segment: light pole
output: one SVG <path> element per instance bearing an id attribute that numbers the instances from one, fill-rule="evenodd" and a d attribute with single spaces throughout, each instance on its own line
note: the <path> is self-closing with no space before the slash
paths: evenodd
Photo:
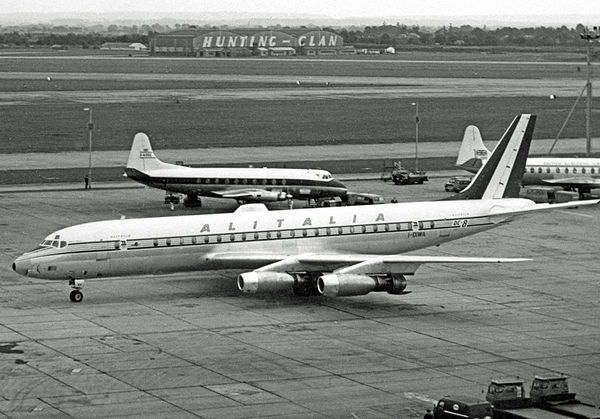
<path id="1" fill-rule="evenodd" d="M 89 151 L 88 172 L 87 176 L 86 187 L 91 189 L 92 175 L 92 133 L 93 129 L 92 110 L 91 108 L 84 108 L 83 110 L 89 112 L 89 118 L 87 128 L 88 126 L 88 141 Z"/>
<path id="2" fill-rule="evenodd" d="M 418 165 L 418 144 L 419 122 L 419 110 L 418 103 L 414 102 L 410 105 L 415 107 L 415 173 L 419 172 Z"/>
<path id="3" fill-rule="evenodd" d="M 591 135 L 590 131 L 592 102 L 592 69 L 591 60 L 592 46 L 592 42 L 600 38 L 599 28 L 594 26 L 593 31 L 588 31 L 587 28 L 580 35 L 581 38 L 587 41 L 587 80 L 586 85 L 587 89 L 586 118 L 586 155 L 590 157 L 591 151 Z"/>

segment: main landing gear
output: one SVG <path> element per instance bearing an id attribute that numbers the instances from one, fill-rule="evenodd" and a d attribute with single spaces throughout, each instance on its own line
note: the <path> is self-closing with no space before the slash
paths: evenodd
<path id="1" fill-rule="evenodd" d="M 83 288 L 85 280 L 81 279 L 70 279 L 69 284 L 73 289 L 70 294 L 70 300 L 77 303 L 81 302 L 83 298 L 83 294 L 80 290 Z"/>
<path id="2" fill-rule="evenodd" d="M 184 201 L 184 205 L 187 207 L 201 207 L 202 205 L 201 201 L 198 197 L 198 193 L 189 193 Z"/>

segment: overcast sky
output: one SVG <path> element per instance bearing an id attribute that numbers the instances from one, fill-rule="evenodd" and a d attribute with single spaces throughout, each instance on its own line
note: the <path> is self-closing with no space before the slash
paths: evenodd
<path id="1" fill-rule="evenodd" d="M 589 21 L 600 17 L 600 1 L 596 0 L 417 0 L 253 0 L 246 1 L 236 0 L 52 0 L 2 0 L 0 14 L 25 13 L 64 13 L 66 17 L 80 14 L 95 13 L 134 12 L 154 15 L 180 13 L 234 12 L 285 15 L 292 17 L 296 15 L 323 15 L 337 19 L 363 17 L 388 17 L 392 23 L 396 17 L 423 16 L 435 18 L 469 16 L 499 17 L 504 16 L 523 16 L 530 20 L 534 20 L 534 16 L 574 16 L 586 25 L 600 25 L 600 22 Z"/>

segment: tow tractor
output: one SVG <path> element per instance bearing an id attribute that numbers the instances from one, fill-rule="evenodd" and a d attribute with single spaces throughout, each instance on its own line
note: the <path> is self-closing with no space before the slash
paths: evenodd
<path id="1" fill-rule="evenodd" d="M 389 180 L 393 181 L 397 185 L 422 184 L 428 180 L 427 173 L 424 171 L 417 170 L 413 171 L 407 169 L 402 166 L 401 161 L 395 161 L 391 167 L 384 166 L 383 172 L 380 179 L 386 182 Z M 390 168 L 391 172 L 387 173 Z"/>

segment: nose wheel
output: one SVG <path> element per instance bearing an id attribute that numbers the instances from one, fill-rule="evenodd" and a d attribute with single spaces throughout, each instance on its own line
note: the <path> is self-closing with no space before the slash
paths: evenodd
<path id="1" fill-rule="evenodd" d="M 81 291 L 84 285 L 84 280 L 80 280 L 70 279 L 69 284 L 73 289 L 70 294 L 69 296 L 71 301 L 77 303 L 81 302 L 83 299 L 83 294 Z"/>
<path id="2" fill-rule="evenodd" d="M 81 291 L 77 290 L 73 290 L 70 294 L 70 300 L 77 303 L 81 302 L 83 298 L 83 294 Z"/>

